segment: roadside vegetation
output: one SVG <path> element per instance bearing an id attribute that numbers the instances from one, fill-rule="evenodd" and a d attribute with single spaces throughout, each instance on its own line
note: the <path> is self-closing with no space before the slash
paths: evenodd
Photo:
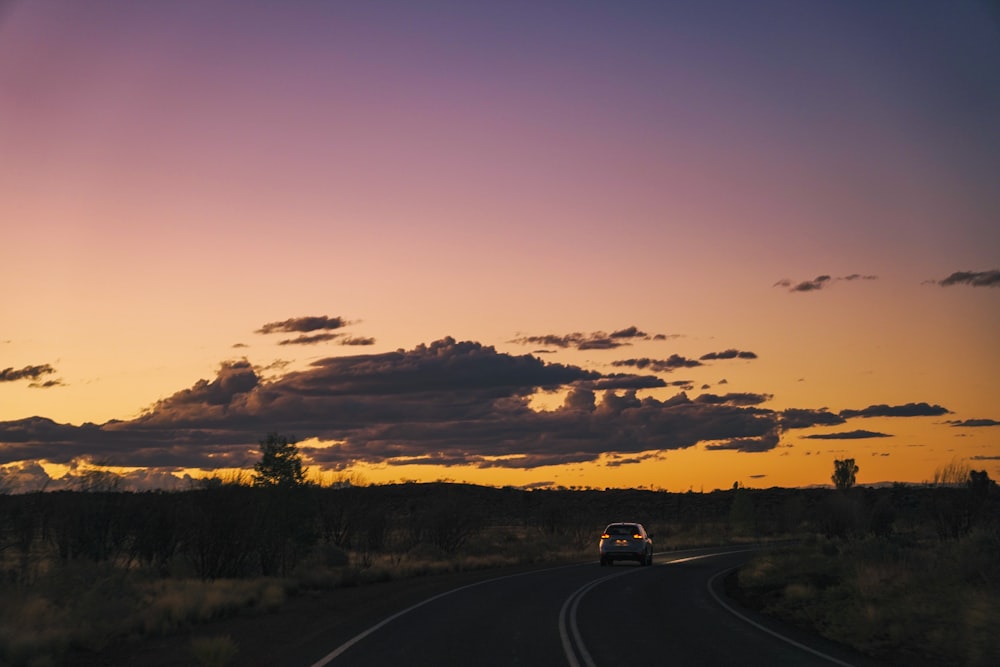
<path id="1" fill-rule="evenodd" d="M 319 485 L 304 478 L 293 443 L 273 434 L 261 443 L 262 457 L 252 476 L 208 480 L 184 492 L 128 492 L 108 473 L 93 475 L 80 490 L 0 496 L 0 665 L 40 667 L 73 663 L 117 644 L 179 633 L 227 617 L 276 613 L 294 596 L 407 578 L 532 563 L 569 562 L 594 559 L 598 532 L 611 520 L 642 520 L 653 535 L 656 550 L 771 540 L 800 540 L 793 550 L 771 550 L 738 575 L 745 602 L 881 656 L 899 658 L 900 664 L 920 664 L 911 655 L 949 656 L 948 664 L 988 664 L 980 658 L 997 654 L 996 640 L 998 559 L 997 488 L 983 473 L 982 486 L 860 488 L 822 489 L 732 489 L 707 493 L 674 493 L 638 490 L 504 489 L 445 483 L 364 486 L 344 476 Z M 231 637 L 210 635 L 190 644 L 191 665 L 230 665 L 240 651 Z M 910 614 L 896 620 L 893 607 Z"/>
<path id="2" fill-rule="evenodd" d="M 732 514 L 733 492 L 675 494 L 634 490 L 583 491 L 502 489 L 445 483 L 368 486 L 262 486 L 238 479 L 208 481 L 201 488 L 171 493 L 86 490 L 0 496 L 0 665 L 33 666 L 72 664 L 120 643 L 174 634 L 226 617 L 274 613 L 293 596 L 402 579 L 518 565 L 594 560 L 599 532 L 610 521 L 641 516 L 660 549 L 756 540 L 766 535 L 784 535 L 784 491 L 774 490 L 753 515 Z M 235 653 L 228 640 L 218 637 L 191 647 L 192 664 L 219 664 Z"/>
<path id="3" fill-rule="evenodd" d="M 1000 655 L 1000 503 L 996 486 L 983 471 L 973 471 L 958 461 L 936 472 L 934 485 L 918 488 L 899 485 L 886 489 L 853 488 L 853 482 L 841 484 L 818 507 L 819 527 L 794 547 L 763 552 L 738 573 L 738 596 L 750 607 L 853 647 L 888 664 L 914 666 L 948 665 L 995 666 Z"/>

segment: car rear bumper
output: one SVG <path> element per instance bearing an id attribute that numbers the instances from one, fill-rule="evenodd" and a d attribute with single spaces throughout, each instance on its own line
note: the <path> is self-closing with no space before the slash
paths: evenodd
<path id="1" fill-rule="evenodd" d="M 645 551 L 605 551 L 600 554 L 601 559 L 605 561 L 622 560 L 635 560 L 640 561 L 645 559 Z"/>

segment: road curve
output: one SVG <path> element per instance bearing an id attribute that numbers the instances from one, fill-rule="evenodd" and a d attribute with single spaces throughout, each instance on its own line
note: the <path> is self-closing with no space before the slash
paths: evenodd
<path id="1" fill-rule="evenodd" d="M 604 569 L 593 563 L 546 568 L 488 579 L 440 593 L 386 617 L 316 659 L 311 667 L 457 665 L 608 667 L 624 664 L 669 665 L 850 665 L 868 667 L 876 664 L 839 646 L 776 624 L 735 607 L 722 593 L 722 576 L 748 559 L 751 549 L 731 547 L 659 553 L 652 568 L 628 564 Z"/>

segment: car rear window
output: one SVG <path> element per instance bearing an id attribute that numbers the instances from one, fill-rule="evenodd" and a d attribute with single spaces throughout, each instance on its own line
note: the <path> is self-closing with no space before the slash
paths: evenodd
<path id="1" fill-rule="evenodd" d="M 608 527 L 607 533 L 610 535 L 631 535 L 637 533 L 638 531 L 637 527 L 633 525 L 617 525 Z"/>

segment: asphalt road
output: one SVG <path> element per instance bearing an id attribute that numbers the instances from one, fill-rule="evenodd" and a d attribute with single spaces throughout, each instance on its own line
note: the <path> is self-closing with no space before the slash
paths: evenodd
<path id="1" fill-rule="evenodd" d="M 869 666 L 875 664 L 836 645 L 751 614 L 735 606 L 722 592 L 724 575 L 750 557 L 750 550 L 732 547 L 657 554 L 652 568 L 627 563 L 604 568 L 592 563 L 542 569 L 489 579 L 441 593 L 390 615 L 317 657 L 312 667 L 459 665 L 610 667 L 621 665 L 744 665 L 779 666 L 842 665 Z"/>

